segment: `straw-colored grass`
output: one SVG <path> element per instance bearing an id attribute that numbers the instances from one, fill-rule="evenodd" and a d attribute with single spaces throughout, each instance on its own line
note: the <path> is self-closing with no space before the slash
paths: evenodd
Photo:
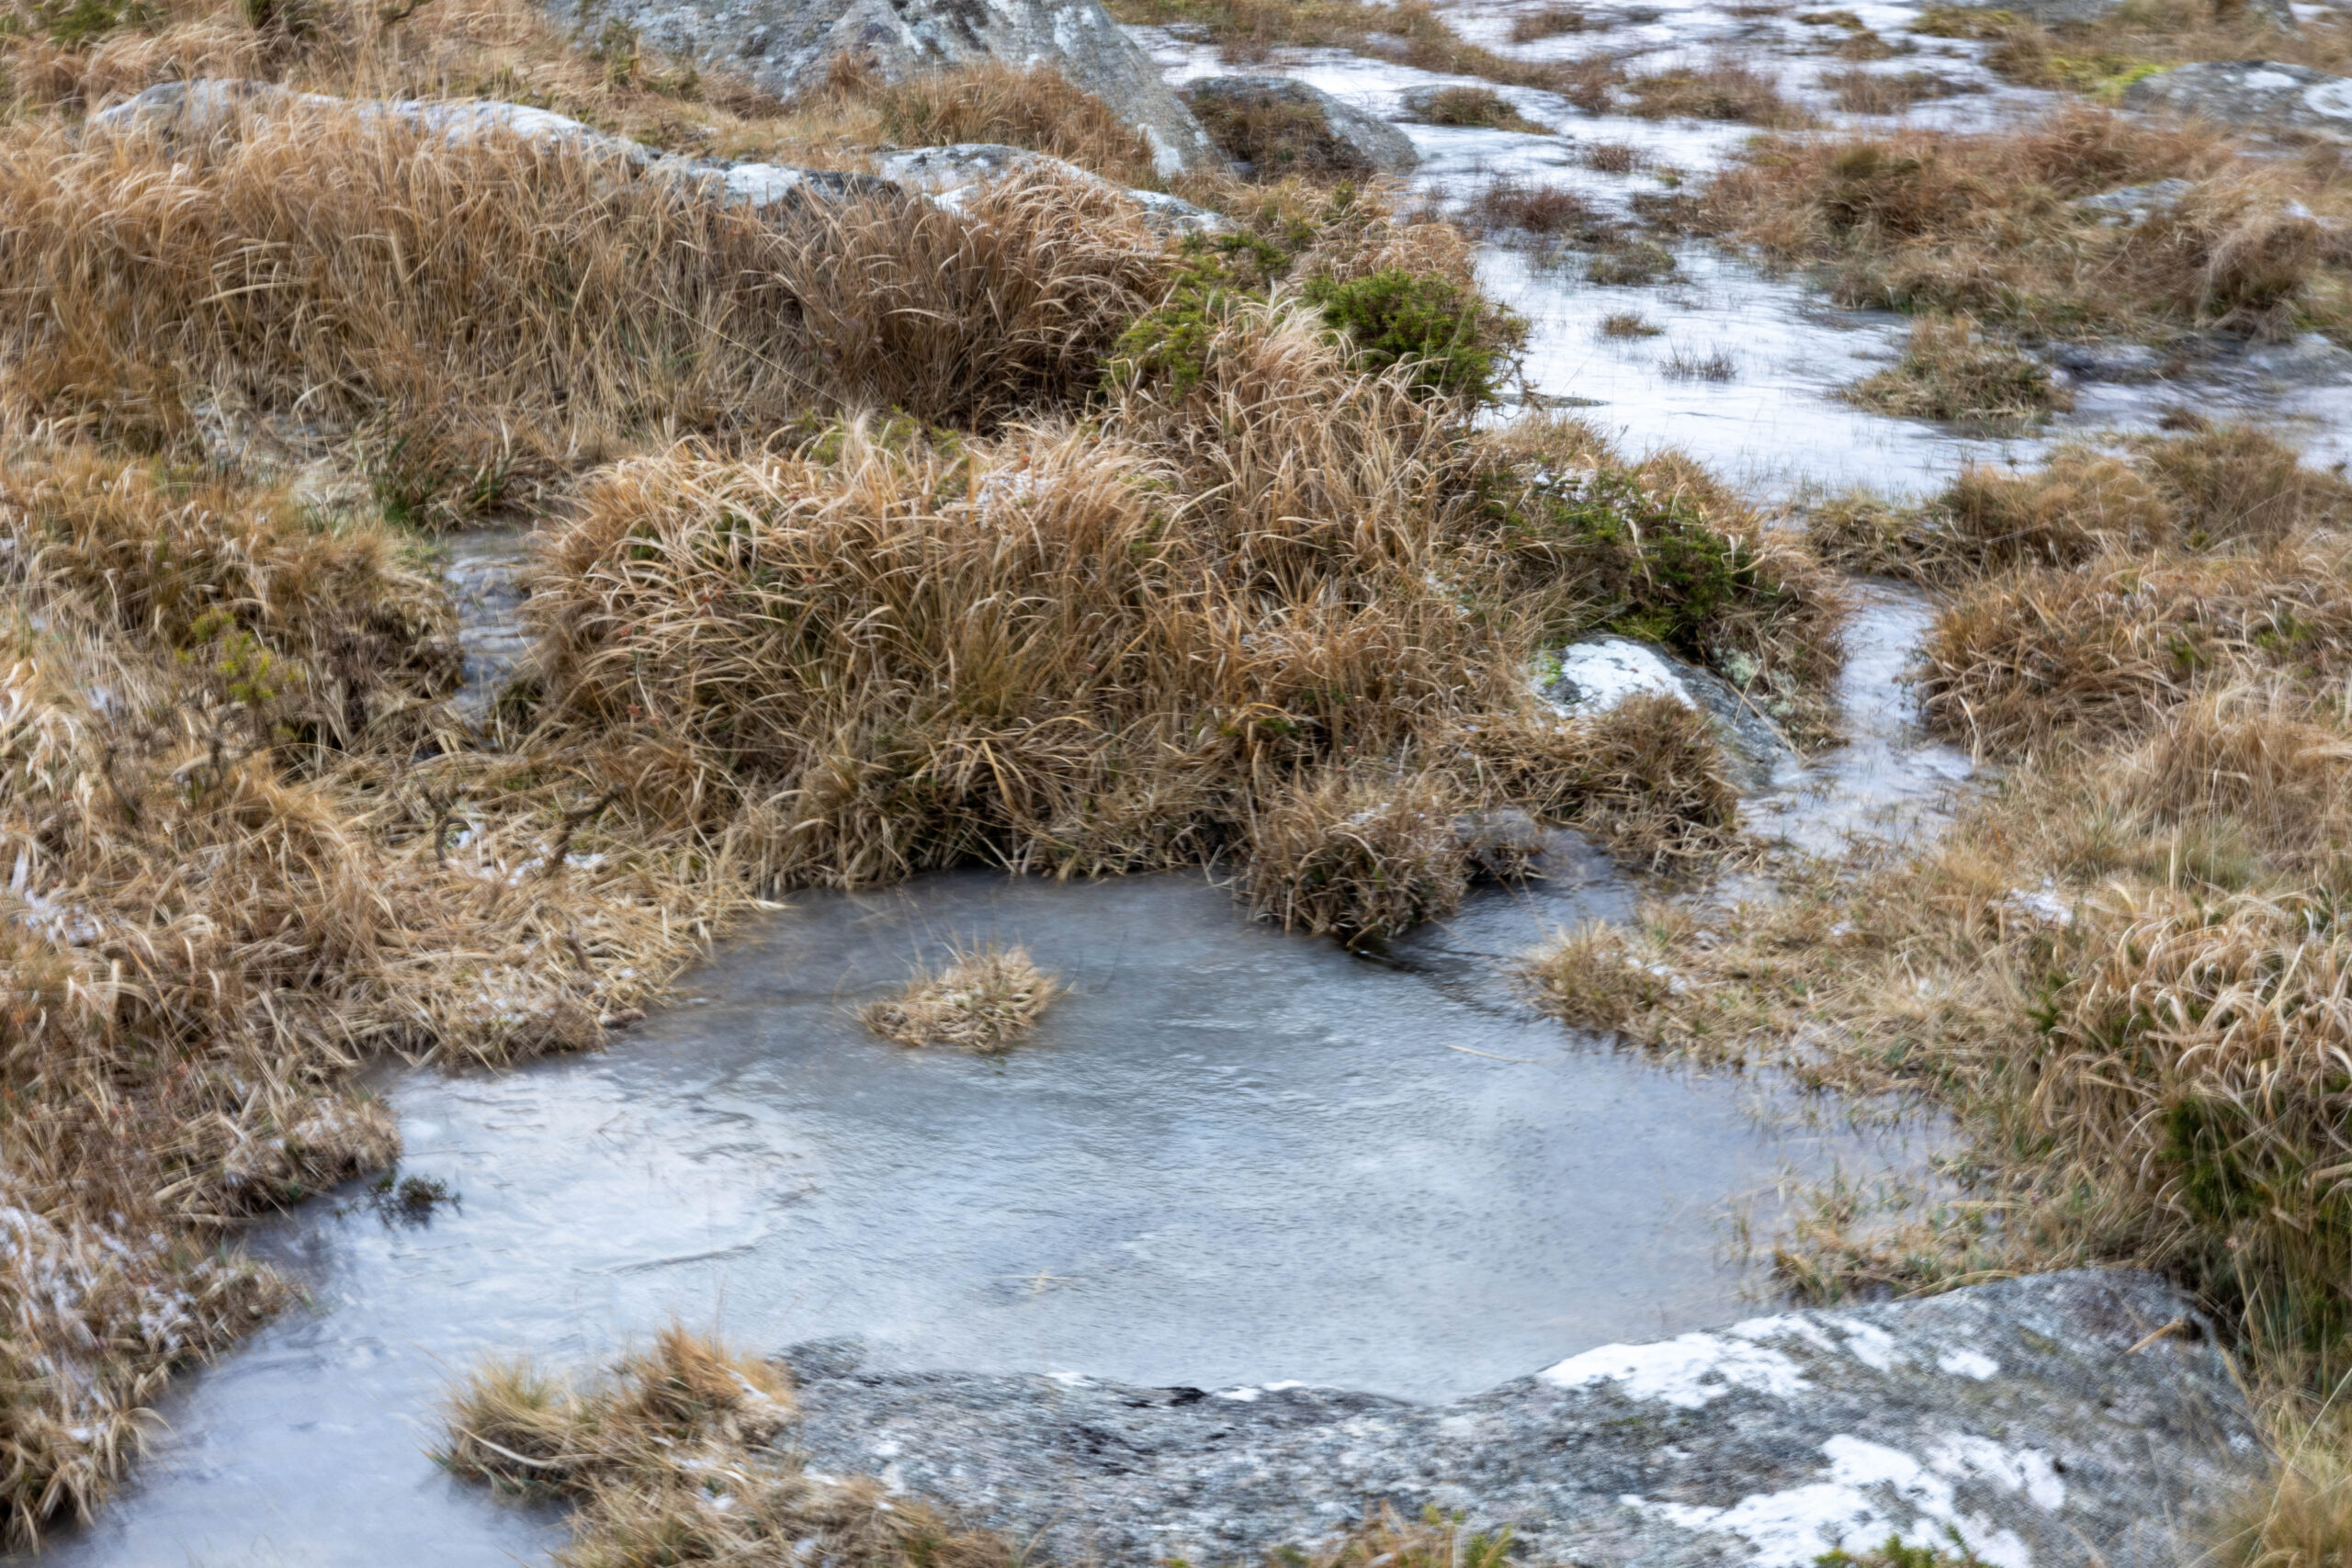
<path id="1" fill-rule="evenodd" d="M 2007 343 L 1983 336 L 1970 319 L 1925 317 L 1914 326 L 1897 365 L 1840 389 L 1839 395 L 1857 405 L 1898 417 L 1951 422 L 1974 429 L 2015 430 L 2052 412 L 2073 408 L 2073 395 L 2053 381 L 2046 367 Z"/>
<path id="2" fill-rule="evenodd" d="M 4 1087 L 11 1112 L 0 1124 L 11 1243 L 0 1264 L 10 1327 L 0 1419 L 7 1533 L 29 1540 L 53 1517 L 86 1512 L 138 1450 L 145 1405 L 168 1369 L 232 1340 L 284 1294 L 277 1280 L 212 1245 L 238 1223 L 386 1162 L 398 1140 L 383 1107 L 350 1086 L 351 1070 L 381 1053 L 492 1061 L 591 1043 L 663 979 L 729 897 L 723 884 L 696 890 L 652 854 L 586 838 L 559 767 L 535 784 L 498 784 L 495 765 L 413 760 L 447 726 L 435 706 L 455 679 L 445 604 L 400 566 L 382 531 L 314 534 L 278 494 L 90 457 L 17 451 L 0 485 L 10 665 L 0 719 L 0 863 L 8 864 Z"/>
<path id="3" fill-rule="evenodd" d="M 2342 181 L 2324 166 L 2249 161 L 2212 130 L 2148 126 L 2100 109 L 2075 107 L 2017 128 L 1968 135 L 1902 129 L 1876 136 L 1763 141 L 1711 183 L 1700 202 L 1701 221 L 1780 264 L 1816 268 L 1835 297 L 1849 303 L 1967 314 L 2027 333 L 2081 337 L 2120 333 L 2163 342 L 2199 330 L 2278 334 L 2311 326 L 2343 331 L 2344 283 L 2352 257 L 2323 218 L 2352 200 Z M 2179 200 L 2130 224 L 2072 204 L 2079 197 L 2169 177 L 2191 182 Z"/>
<path id="4" fill-rule="evenodd" d="M 145 134 L 69 136 L 45 126 L 17 130 L 0 166 L 0 400 L 21 419 L 79 420 L 102 435 L 171 450 L 191 445 L 197 408 L 210 403 L 330 427 L 358 448 L 383 499 L 420 516 L 458 515 L 517 502 L 628 438 L 661 430 L 752 439 L 813 408 L 892 406 L 926 420 L 981 423 L 1090 389 L 1102 351 L 1165 278 L 1159 245 L 1123 200 L 1038 175 L 999 183 L 965 216 L 907 197 L 806 205 L 781 219 L 714 204 L 683 185 L 636 178 L 616 159 L 487 137 L 458 142 L 329 112 L 286 112 L 200 143 L 167 148 Z"/>
<path id="5" fill-rule="evenodd" d="M 859 1010 L 861 1021 L 875 1033 L 903 1046 L 943 1044 L 983 1055 L 1002 1054 L 1028 1033 L 1063 988 L 1057 980 L 1037 968 L 1024 948 L 987 945 L 957 952 L 938 970 L 922 972 L 896 996 L 873 1002 Z"/>

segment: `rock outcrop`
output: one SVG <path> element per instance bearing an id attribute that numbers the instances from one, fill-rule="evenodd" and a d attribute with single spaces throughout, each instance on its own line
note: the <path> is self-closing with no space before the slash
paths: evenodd
<path id="1" fill-rule="evenodd" d="M 1652 644 L 1615 635 L 1589 637 L 1566 648 L 1538 673 L 1536 694 L 1566 716 L 1606 712 L 1634 694 L 1663 694 L 1710 716 L 1731 763 L 1734 782 L 1748 789 L 1769 785 L 1782 765 L 1796 762 L 1794 750 L 1773 725 L 1724 680 Z"/>
<path id="2" fill-rule="evenodd" d="M 1329 140 L 1324 163 L 1345 172 L 1404 175 L 1418 167 L 1419 156 L 1408 136 L 1396 127 L 1305 83 L 1283 77 L 1250 75 L 1200 78 L 1183 85 L 1184 97 L 1206 124 L 1241 127 L 1264 123 L 1267 117 L 1287 115 Z M 1224 151 L 1246 161 L 1251 155 L 1227 139 Z"/>
<path id="3" fill-rule="evenodd" d="M 2303 131 L 2335 139 L 2352 140 L 2352 79 L 2298 65 L 2261 61 L 2197 62 L 2143 77 L 2125 89 L 2122 101 L 2128 108 L 2175 113 L 2225 125 Z"/>
<path id="4" fill-rule="evenodd" d="M 2182 1296 L 2151 1275 L 2079 1270 L 2006 1281 L 1920 1301 L 1781 1314 L 1652 1345 L 1602 1347 L 1469 1398 L 1439 1407 L 1281 1382 L 1227 1390 L 1130 1387 L 1071 1376 L 988 1376 L 862 1371 L 856 1348 L 834 1341 L 787 1351 L 800 1391 L 799 1452 L 820 1473 L 870 1472 L 1013 1535 L 1047 1561 L 1248 1562 L 1272 1546 L 1327 1539 L 1385 1502 L 1410 1517 L 1428 1505 L 1460 1512 L 1474 1529 L 1510 1528 L 1528 1562 L 1804 1568 L 1835 1545 L 1871 1549 L 1889 1539 L 1969 1551 L 1994 1568 L 2150 1568 L 2179 1562 L 2176 1539 L 2262 1469 L 2264 1455 L 2222 1356 Z"/>
<path id="5" fill-rule="evenodd" d="M 838 61 L 854 59 L 890 81 L 989 59 L 1018 66 L 1051 65 L 1146 135 L 1161 175 L 1221 164 L 1221 158 L 1197 121 L 1161 80 L 1151 62 L 1095 0 L 556 0 L 555 14 L 590 31 L 616 20 L 638 30 L 647 43 L 705 69 L 736 71 L 787 101 L 824 85 Z"/>
<path id="6" fill-rule="evenodd" d="M 995 143 L 962 143 L 893 152 L 877 160 L 881 176 L 905 188 L 924 192 L 944 206 L 958 208 L 967 195 L 986 184 L 1023 172 L 1049 172 L 1060 178 L 1114 191 L 1137 204 L 1153 228 L 1166 233 L 1210 232 L 1224 228 L 1224 220 L 1213 212 L 1164 193 L 1132 190 L 1114 184 L 1067 162 L 1030 150 Z"/>

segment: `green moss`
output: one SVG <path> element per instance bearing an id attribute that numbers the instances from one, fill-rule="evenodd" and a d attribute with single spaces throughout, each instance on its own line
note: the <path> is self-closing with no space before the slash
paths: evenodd
<path id="1" fill-rule="evenodd" d="M 1951 1541 L 1956 1551 L 1949 1552 L 1939 1547 L 1905 1544 L 1898 1536 L 1891 1535 L 1881 1546 L 1856 1554 L 1839 1547 L 1815 1558 L 1815 1568 L 1982 1568 L 1982 1561 L 1954 1534 Z"/>
<path id="2" fill-rule="evenodd" d="M 1585 479 L 1539 482 L 1510 504 L 1489 502 L 1507 545 L 1538 576 L 1571 587 L 1572 619 L 1546 629 L 1565 637 L 1605 630 L 1658 644 L 1695 661 L 1719 667 L 1736 653 L 1723 645 L 1722 627 L 1733 611 L 1769 610 L 1784 599 L 1787 590 L 1763 571 L 1748 541 L 1719 531 L 1687 499 L 1662 497 L 1644 488 L 1629 474 L 1606 470 Z"/>

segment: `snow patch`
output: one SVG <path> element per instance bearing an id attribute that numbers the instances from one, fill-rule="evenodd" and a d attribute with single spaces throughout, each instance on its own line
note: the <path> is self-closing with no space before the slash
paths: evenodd
<path id="1" fill-rule="evenodd" d="M 1740 1330 L 1752 1325 L 1742 1325 L 1731 1331 L 1736 1338 L 1704 1333 L 1685 1334 L 1672 1340 L 1642 1345 L 1609 1345 L 1574 1356 L 1537 1374 L 1544 1381 L 1567 1389 L 1615 1382 L 1630 1398 L 1659 1400 L 1681 1409 L 1697 1409 L 1733 1389 L 1746 1388 L 1785 1399 L 1811 1387 L 1795 1362 L 1781 1351 L 1752 1343 Z"/>

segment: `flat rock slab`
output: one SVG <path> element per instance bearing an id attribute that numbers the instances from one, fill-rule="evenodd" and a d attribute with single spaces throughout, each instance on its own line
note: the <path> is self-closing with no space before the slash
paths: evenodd
<path id="1" fill-rule="evenodd" d="M 1804 1568 L 1840 1541 L 1859 1551 L 1887 1540 L 1969 1550 L 1995 1568 L 2155 1568 L 2179 1562 L 2178 1542 L 2266 1461 L 2226 1363 L 2186 1299 L 2153 1275 L 2086 1269 L 2003 1281 L 1919 1301 L 1780 1314 L 1652 1345 L 1604 1347 L 1447 1405 L 1282 1383 L 1216 1391 L 1124 1386 L 1079 1377 L 867 1371 L 846 1342 L 803 1345 L 785 1353 L 800 1386 L 799 1452 L 818 1473 L 871 1472 L 1030 1543 L 1036 1559 L 1121 1564 L 1252 1562 L 1270 1547 L 1324 1540 L 1385 1503 L 1411 1517 L 1429 1505 L 1460 1512 L 1474 1529 L 1510 1528 L 1527 1562 Z"/>
<path id="2" fill-rule="evenodd" d="M 2189 64 L 2143 78 L 2128 86 L 2121 100 L 2130 108 L 2166 111 L 2227 125 L 2307 131 L 2336 139 L 2352 140 L 2352 79 L 2293 64 L 2271 62 L 2208 62 Z"/>
<path id="3" fill-rule="evenodd" d="M 1018 67 L 1049 65 L 1105 103 L 1149 141 L 1159 174 L 1223 166 L 1223 158 L 1145 54 L 1093 0 L 555 0 L 552 12 L 591 34 L 613 20 L 635 28 L 653 46 L 709 70 L 735 71 L 787 101 L 824 85 L 837 61 L 853 60 L 893 81 L 990 59 Z"/>

